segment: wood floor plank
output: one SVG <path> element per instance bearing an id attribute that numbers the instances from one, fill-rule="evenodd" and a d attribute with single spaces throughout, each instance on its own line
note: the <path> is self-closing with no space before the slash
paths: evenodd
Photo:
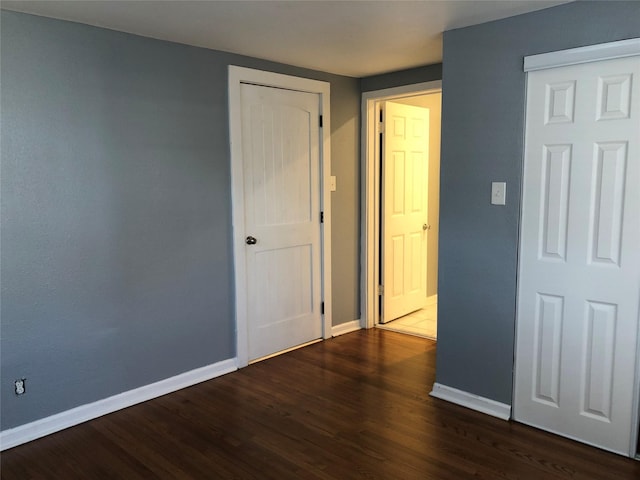
<path id="1" fill-rule="evenodd" d="M 465 479 L 550 480 L 640 480 L 640 463 L 513 422 L 505 422 L 428 396 L 435 377 L 435 341 L 378 329 L 354 332 L 248 366 L 240 371 L 140 404 L 3 452 L 0 457 L 2 479 L 277 479 L 458 480 Z"/>

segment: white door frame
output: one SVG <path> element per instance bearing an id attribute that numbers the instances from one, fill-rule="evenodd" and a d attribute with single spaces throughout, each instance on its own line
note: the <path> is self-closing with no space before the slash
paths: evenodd
<path id="1" fill-rule="evenodd" d="M 241 99 L 240 94 L 241 84 L 245 83 L 317 94 L 320 98 L 320 113 L 323 117 L 322 136 L 320 143 L 320 203 L 324 216 L 324 221 L 321 227 L 321 264 L 322 300 L 324 304 L 324 312 L 322 316 L 324 339 L 330 338 L 332 325 L 331 266 L 331 200 L 329 179 L 331 172 L 330 151 L 330 83 L 230 65 L 228 73 L 230 148 L 231 158 L 231 184 L 235 293 L 236 349 L 236 358 L 239 369 L 248 365 L 249 360 L 248 345 L 248 325 L 247 312 L 246 273 L 244 185 L 243 173 Z"/>
<path id="2" fill-rule="evenodd" d="M 525 73 L 532 71 L 611 59 L 640 55 L 640 38 L 612 42 L 528 56 L 524 57 L 523 69 Z M 640 335 L 638 335 L 636 350 L 636 374 L 634 380 L 633 418 L 632 423 L 636 428 L 632 429 L 629 456 L 635 458 L 638 446 L 638 429 L 640 421 Z M 513 389 L 512 397 L 515 397 L 516 380 L 515 375 L 515 362 L 518 357 L 517 346 L 514 335 L 515 352 L 514 350 Z M 515 331 L 517 336 L 519 316 L 516 310 L 516 326 Z M 521 190 L 524 195 L 524 168 L 523 169 Z M 520 273 L 520 259 L 519 257 L 517 274 L 519 281 Z M 521 163 L 524 167 L 524 147 L 523 148 Z M 522 210 L 519 219 L 520 228 L 522 228 Z M 519 240 L 518 253 L 522 247 L 522 239 Z M 518 290 L 515 298 L 520 298 Z M 524 200 L 521 196 L 521 205 Z M 640 317 L 638 323 L 640 330 Z M 521 282 L 517 281 L 518 287 Z"/>
<path id="3" fill-rule="evenodd" d="M 380 201 L 379 181 L 381 173 L 377 156 L 376 140 L 378 120 L 375 106 L 376 102 L 403 97 L 437 93 L 442 91 L 442 80 L 433 81 L 373 91 L 362 93 L 361 114 L 362 119 L 361 132 L 362 191 L 361 216 L 361 279 L 362 288 L 361 303 L 361 328 L 371 328 L 378 324 L 380 313 L 377 307 L 378 302 L 379 256 L 380 227 L 379 223 Z"/>

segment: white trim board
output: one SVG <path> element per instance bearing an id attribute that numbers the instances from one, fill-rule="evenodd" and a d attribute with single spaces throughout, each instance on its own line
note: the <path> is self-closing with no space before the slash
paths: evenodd
<path id="1" fill-rule="evenodd" d="M 426 82 L 366 92 L 362 92 L 361 107 L 361 115 L 362 119 L 361 130 L 361 183 L 363 187 L 361 197 L 361 284 L 362 288 L 361 305 L 361 324 L 363 328 L 371 328 L 379 323 L 378 300 L 377 289 L 379 274 L 379 198 L 379 181 L 380 175 L 378 164 L 375 160 L 376 152 L 376 132 L 377 118 L 375 108 L 375 102 L 401 97 L 415 96 L 442 92 L 442 80 Z"/>
<path id="2" fill-rule="evenodd" d="M 444 385 L 438 383 L 434 383 L 430 396 L 444 400 L 470 409 L 496 417 L 503 420 L 509 420 L 511 416 L 511 406 L 506 404 L 489 399 Z"/>
<path id="3" fill-rule="evenodd" d="M 321 226 L 322 258 L 322 300 L 324 304 L 323 325 L 323 339 L 329 339 L 332 335 L 331 250 L 331 198 L 330 181 L 331 171 L 330 84 L 325 82 L 230 65 L 228 72 L 230 148 L 231 156 L 231 181 L 235 292 L 236 326 L 236 342 L 238 365 L 241 368 L 249 364 L 246 282 L 246 271 L 244 219 L 244 188 L 241 134 L 242 129 L 240 88 L 242 82 L 252 84 L 318 94 L 320 98 L 320 113 L 323 117 L 322 138 L 320 143 L 321 179 L 321 209 L 324 213 L 323 222 Z"/>
<path id="4" fill-rule="evenodd" d="M 343 323 L 332 327 L 332 336 L 334 337 L 353 332 L 362 328 L 360 320 L 355 320 Z"/>
<path id="5" fill-rule="evenodd" d="M 8 449 L 65 429 L 99 417 L 179 390 L 223 375 L 238 370 L 236 358 L 232 358 L 186 372 L 163 380 L 65 411 L 33 422 L 0 432 L 0 451 Z"/>
<path id="6" fill-rule="evenodd" d="M 640 38 L 635 38 L 631 39 L 605 43 L 529 56 L 524 57 L 524 70 L 525 72 L 591 62 L 640 55 Z"/>

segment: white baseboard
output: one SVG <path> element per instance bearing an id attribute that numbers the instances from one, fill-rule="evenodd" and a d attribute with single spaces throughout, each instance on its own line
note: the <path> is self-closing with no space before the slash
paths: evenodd
<path id="1" fill-rule="evenodd" d="M 349 322 L 347 322 L 333 327 L 331 332 L 333 338 L 334 337 L 352 332 L 358 330 L 362 328 L 359 320 L 354 320 Z"/>
<path id="2" fill-rule="evenodd" d="M 428 297 L 427 298 L 425 306 L 427 306 L 436 305 L 438 301 L 438 295 L 436 294 Z"/>
<path id="3" fill-rule="evenodd" d="M 8 449 L 96 418 L 139 403 L 206 381 L 237 370 L 237 358 L 232 358 L 190 371 L 141 387 L 131 390 L 88 404 L 83 405 L 33 422 L 0 432 L 0 451 Z"/>
<path id="4" fill-rule="evenodd" d="M 506 404 L 489 399 L 473 394 L 437 383 L 434 383 L 430 396 L 444 400 L 471 409 L 505 420 L 509 420 L 511 415 L 511 406 Z"/>

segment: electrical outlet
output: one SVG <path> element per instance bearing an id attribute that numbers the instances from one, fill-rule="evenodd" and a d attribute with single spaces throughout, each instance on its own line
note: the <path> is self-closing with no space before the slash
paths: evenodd
<path id="1" fill-rule="evenodd" d="M 15 393 L 17 395 L 23 395 L 26 391 L 26 380 L 27 379 L 23 378 L 22 379 L 18 379 L 14 381 Z"/>

